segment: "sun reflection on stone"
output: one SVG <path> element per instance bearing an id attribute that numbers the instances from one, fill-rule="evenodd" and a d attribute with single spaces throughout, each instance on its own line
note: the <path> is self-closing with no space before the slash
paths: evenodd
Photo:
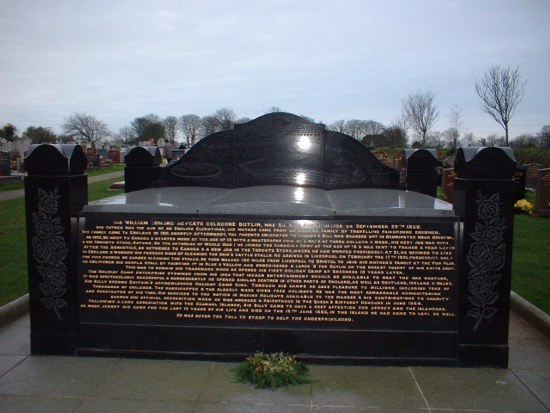
<path id="1" fill-rule="evenodd" d="M 294 200 L 298 202 L 303 201 L 305 196 L 305 193 L 303 188 L 295 188 L 294 193 Z"/>
<path id="2" fill-rule="evenodd" d="M 310 137 L 306 136 L 300 136 L 297 143 L 298 148 L 304 151 L 308 151 L 311 148 L 312 144 Z"/>
<path id="3" fill-rule="evenodd" d="M 302 185 L 305 184 L 306 180 L 306 175 L 304 172 L 300 172 L 296 174 L 295 180 L 298 185 Z"/>

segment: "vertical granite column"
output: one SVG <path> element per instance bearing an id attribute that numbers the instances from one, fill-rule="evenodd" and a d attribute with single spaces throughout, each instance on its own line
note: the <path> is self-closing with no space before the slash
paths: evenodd
<path id="1" fill-rule="evenodd" d="M 76 347 L 76 311 L 77 255 L 78 247 L 77 242 L 76 217 L 88 201 L 87 177 L 84 173 L 87 163 L 86 157 L 79 145 L 55 145 L 44 144 L 31 146 L 24 165 L 29 174 L 25 179 L 25 189 L 28 265 L 31 329 L 31 354 L 74 354 Z"/>
<path id="2" fill-rule="evenodd" d="M 510 148 L 462 148 L 458 151 L 455 163 L 455 171 L 458 175 L 455 179 L 454 208 L 463 221 L 462 244 L 459 261 L 459 343 L 458 358 L 460 366 L 487 366 L 508 367 L 508 335 L 510 300 L 512 252 L 515 192 L 514 176 L 516 171 L 516 164 L 513 152 Z"/>
<path id="3" fill-rule="evenodd" d="M 436 197 L 437 193 L 438 176 L 436 168 L 438 165 L 437 155 L 435 149 L 405 149 L 406 171 L 406 189 L 410 191 L 414 191 L 434 197 Z"/>
<path id="4" fill-rule="evenodd" d="M 162 158 L 158 147 L 134 147 L 129 150 L 125 156 L 124 160 L 126 165 L 125 172 L 125 191 L 126 193 L 143 189 L 155 187 L 161 178 L 162 168 L 160 165 Z"/>

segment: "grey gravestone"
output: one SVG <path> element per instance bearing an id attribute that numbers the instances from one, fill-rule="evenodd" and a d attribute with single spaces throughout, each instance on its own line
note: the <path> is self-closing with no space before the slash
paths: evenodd
<path id="1" fill-rule="evenodd" d="M 105 160 L 109 159 L 108 155 L 109 153 L 108 149 L 101 148 L 96 150 L 98 151 L 96 153 L 103 159 L 101 160 Z"/>
<path id="2" fill-rule="evenodd" d="M 536 188 L 536 211 L 537 215 L 542 216 L 550 216 L 550 168 L 538 170 L 538 176 Z"/>
<path id="3" fill-rule="evenodd" d="M 538 176 L 538 170 L 542 168 L 543 166 L 539 164 L 527 164 L 525 165 L 526 171 L 526 187 L 532 188 L 536 188 Z"/>

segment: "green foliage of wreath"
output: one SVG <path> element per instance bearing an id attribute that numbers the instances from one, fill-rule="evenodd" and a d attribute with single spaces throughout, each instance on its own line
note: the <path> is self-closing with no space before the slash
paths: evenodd
<path id="1" fill-rule="evenodd" d="M 283 352 L 271 353 L 267 354 L 259 352 L 254 355 L 249 357 L 238 365 L 234 370 L 238 382 L 245 383 L 249 383 L 254 384 L 256 388 L 275 388 L 289 385 L 306 384 L 312 382 L 310 377 L 308 368 L 300 361 L 296 360 L 296 357 Z"/>

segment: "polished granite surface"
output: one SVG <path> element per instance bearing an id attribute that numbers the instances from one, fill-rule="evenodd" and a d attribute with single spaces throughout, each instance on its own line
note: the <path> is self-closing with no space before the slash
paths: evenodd
<path id="1" fill-rule="evenodd" d="M 274 185 L 230 189 L 203 187 L 175 187 L 153 188 L 123 194 L 93 202 L 83 208 L 85 212 L 120 213 L 149 213 L 220 214 L 299 216 L 377 216 L 446 217 L 453 216 L 452 204 L 419 193 L 398 190 L 369 188 L 357 189 L 326 190 L 315 188 L 296 186 Z"/>

